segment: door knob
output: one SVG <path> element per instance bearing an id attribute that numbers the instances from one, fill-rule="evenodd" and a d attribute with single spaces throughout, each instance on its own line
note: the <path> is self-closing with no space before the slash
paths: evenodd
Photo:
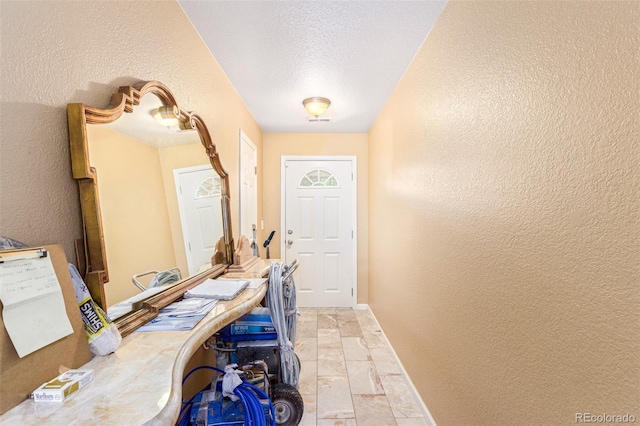
<path id="1" fill-rule="evenodd" d="M 292 240 L 288 240 L 287 243 L 288 245 L 292 245 L 293 243 L 293 241 Z"/>
<path id="2" fill-rule="evenodd" d="M 291 235 L 292 233 L 293 235 L 293 230 L 289 229 L 287 232 L 287 234 Z"/>

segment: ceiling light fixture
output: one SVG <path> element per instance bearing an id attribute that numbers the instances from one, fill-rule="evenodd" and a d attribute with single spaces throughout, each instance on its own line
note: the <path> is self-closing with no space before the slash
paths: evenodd
<path id="1" fill-rule="evenodd" d="M 321 97 L 312 97 L 303 100 L 303 105 L 308 113 L 313 116 L 317 117 L 325 113 L 331 103 L 329 99 Z"/>
<path id="2" fill-rule="evenodd" d="M 177 106 L 166 106 L 166 105 L 159 108 L 151 110 L 151 114 L 156 121 L 162 125 L 166 127 L 172 127 L 178 125 L 179 121 L 178 119 L 179 113 Z"/>

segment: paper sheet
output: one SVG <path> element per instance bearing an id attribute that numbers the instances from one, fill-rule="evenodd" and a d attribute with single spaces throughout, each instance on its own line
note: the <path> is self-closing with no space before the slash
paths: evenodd
<path id="1" fill-rule="evenodd" d="M 249 281 L 249 283 L 247 287 L 249 289 L 257 289 L 257 288 L 268 280 L 267 278 L 248 278 L 244 279 L 243 277 L 243 280 Z M 238 280 L 238 278 L 228 278 L 224 276 L 220 277 L 218 277 L 217 280 Z"/>
<path id="2" fill-rule="evenodd" d="M 160 310 L 158 316 L 136 330 L 137 332 L 152 331 L 183 330 L 190 330 L 215 307 L 218 301 L 214 299 L 196 298 L 191 298 L 175 302 Z"/>
<path id="3" fill-rule="evenodd" d="M 50 257 L 36 257 L 28 255 L 17 254 L 11 257 L 3 257 L 0 266 L 0 299 L 3 304 L 2 314 L 5 327 L 18 354 L 21 358 L 74 332 L 66 312 L 63 294 L 52 264 Z"/>
<path id="4" fill-rule="evenodd" d="M 249 282 L 248 280 L 216 280 L 209 278 L 200 284 L 187 291 L 184 295 L 184 298 L 207 298 L 223 300 L 232 300 L 248 286 Z"/>

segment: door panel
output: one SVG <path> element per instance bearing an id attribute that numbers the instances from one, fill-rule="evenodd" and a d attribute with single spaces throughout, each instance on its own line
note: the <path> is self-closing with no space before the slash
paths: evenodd
<path id="1" fill-rule="evenodd" d="M 296 258 L 300 264 L 296 277 L 298 305 L 302 307 L 351 307 L 353 303 L 353 288 L 355 284 L 354 263 L 355 259 L 353 233 L 355 225 L 353 167 L 352 160 L 286 160 L 285 167 L 284 250 L 284 259 L 288 264 Z"/>
<path id="2" fill-rule="evenodd" d="M 339 198 L 335 197 L 326 197 L 324 200 L 324 236 L 325 240 L 337 240 L 340 238 L 339 233 L 339 216 L 340 212 L 339 203 Z"/>

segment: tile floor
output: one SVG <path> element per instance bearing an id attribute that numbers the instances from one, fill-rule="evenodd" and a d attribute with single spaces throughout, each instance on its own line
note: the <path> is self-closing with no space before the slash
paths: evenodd
<path id="1" fill-rule="evenodd" d="M 402 426 L 427 425 L 416 396 L 407 383 L 387 344 L 375 319 L 370 310 L 338 309 L 317 309 L 301 308 L 302 315 L 298 317 L 297 337 L 295 351 L 301 361 L 300 383 L 299 390 L 303 397 L 305 408 L 301 426 L 345 425 L 350 426 Z"/>

